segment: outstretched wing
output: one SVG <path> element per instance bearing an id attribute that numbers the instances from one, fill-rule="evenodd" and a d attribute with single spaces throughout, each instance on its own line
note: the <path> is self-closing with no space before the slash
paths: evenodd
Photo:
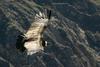
<path id="1" fill-rule="evenodd" d="M 41 36 L 47 25 L 50 18 L 49 18 L 43 13 L 40 12 L 39 14 L 36 14 L 35 18 L 35 22 L 32 23 L 29 29 L 25 35 L 27 38 L 27 39 L 31 38 L 36 39 L 40 37 L 41 37 Z M 50 17 L 50 15 L 48 16 Z"/>

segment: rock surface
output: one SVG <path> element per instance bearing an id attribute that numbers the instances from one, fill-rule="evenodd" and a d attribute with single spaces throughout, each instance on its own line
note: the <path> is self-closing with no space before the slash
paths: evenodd
<path id="1" fill-rule="evenodd" d="M 95 4 L 93 1 L 89 0 L 62 0 L 64 1 L 56 0 L 32 0 L 0 0 L 0 50 L 0 67 L 100 67 L 100 22 L 99 24 L 100 18 L 100 6 Z M 34 19 L 36 13 L 39 13 L 39 11 L 44 12 L 45 7 L 47 9 L 51 9 L 52 11 L 52 19 L 50 22 L 48 27 L 44 33 L 45 40 L 47 40 L 48 44 L 47 48 L 46 46 L 44 52 L 38 53 L 31 56 L 28 56 L 24 53 L 22 53 L 16 50 L 15 45 L 17 37 L 21 32 L 26 32 L 30 26 Z"/>

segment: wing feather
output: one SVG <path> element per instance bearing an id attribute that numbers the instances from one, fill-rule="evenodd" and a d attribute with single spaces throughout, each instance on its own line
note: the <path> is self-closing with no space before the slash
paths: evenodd
<path id="1" fill-rule="evenodd" d="M 40 19 L 37 21 L 32 23 L 29 29 L 25 35 L 28 39 L 31 38 L 37 39 L 40 34 L 41 36 L 44 30 L 47 25 L 48 19 Z"/>

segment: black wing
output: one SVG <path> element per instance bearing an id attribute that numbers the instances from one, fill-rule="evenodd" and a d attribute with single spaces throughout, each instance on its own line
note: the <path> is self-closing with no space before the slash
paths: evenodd
<path id="1" fill-rule="evenodd" d="M 25 41 L 25 37 L 23 37 L 23 34 L 22 34 L 18 35 L 18 37 L 16 43 L 16 48 L 22 52 L 24 52 L 26 48 L 24 46 Z"/>
<path id="2" fill-rule="evenodd" d="M 50 19 L 51 17 L 51 10 L 48 10 L 47 8 L 47 18 Z"/>

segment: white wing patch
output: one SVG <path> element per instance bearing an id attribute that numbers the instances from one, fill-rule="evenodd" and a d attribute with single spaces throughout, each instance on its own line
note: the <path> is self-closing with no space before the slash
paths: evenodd
<path id="1" fill-rule="evenodd" d="M 32 41 L 25 42 L 24 46 L 27 50 L 27 54 L 30 55 L 31 55 L 38 52 L 45 49 L 44 48 L 42 45 L 42 43 L 41 39 L 43 35 L 42 34 L 44 30 L 48 23 L 48 19 L 46 18 L 45 14 L 40 12 L 39 14 L 36 14 L 35 18 L 35 22 L 32 23 L 29 29 L 26 33 L 25 35 L 27 39 L 32 39 Z"/>

